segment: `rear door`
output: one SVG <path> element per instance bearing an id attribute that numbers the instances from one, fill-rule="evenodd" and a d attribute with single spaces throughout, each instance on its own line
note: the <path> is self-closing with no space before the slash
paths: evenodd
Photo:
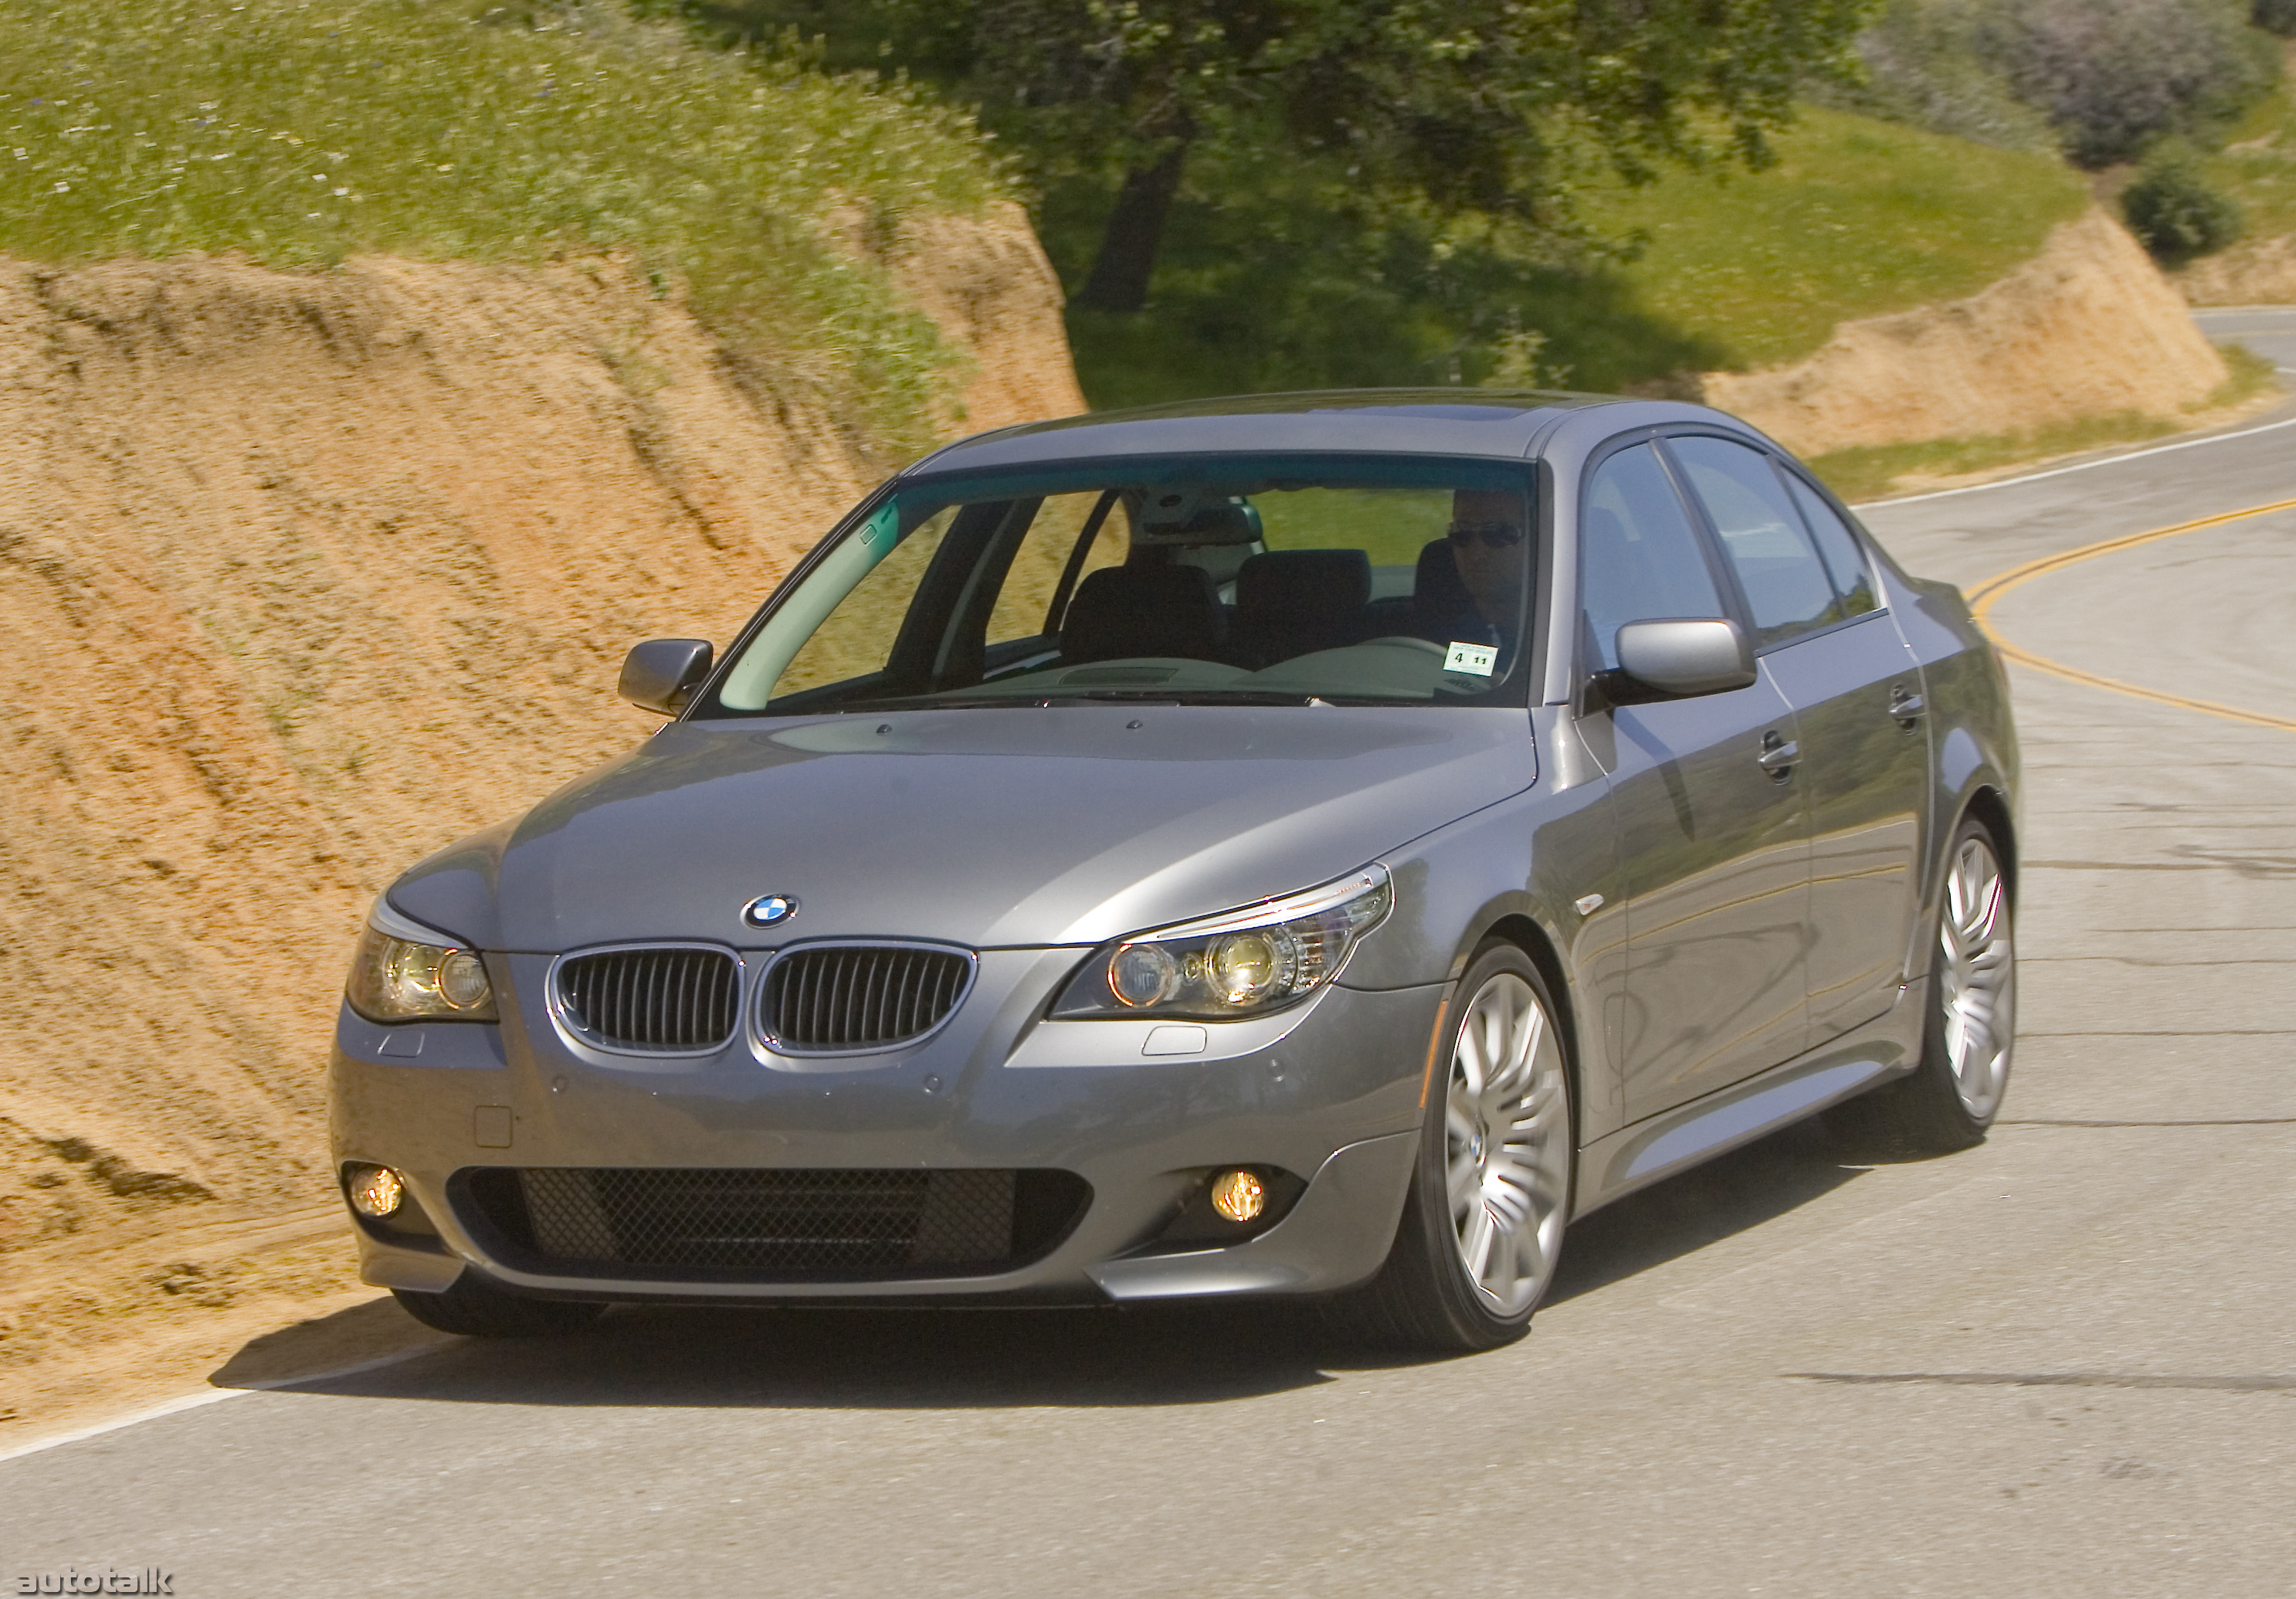
<path id="1" fill-rule="evenodd" d="M 1626 1120 L 1636 1120 L 1751 1076 L 1805 1046 L 1808 822 L 1791 760 L 1778 758 L 1797 739 L 1792 709 L 1767 670 L 1749 688 L 1690 699 L 1617 706 L 1588 717 L 1590 734 L 1613 742 L 1612 791 L 1628 902 L 1628 976 L 1617 1031 Z M 1610 455 L 1591 472 L 1579 521 L 1583 641 L 1591 671 L 1615 668 L 1617 628 L 1628 620 L 1734 615 L 1722 582 L 1669 470 L 1652 444 L 1640 443 Z"/>
<path id="2" fill-rule="evenodd" d="M 1865 554 L 1850 529 L 1817 491 L 1780 460 L 1745 444 L 1712 437 L 1676 437 L 1668 443 L 1712 523 L 1757 627 L 1756 649 L 1766 670 L 1794 709 L 1800 741 L 1800 777 L 1811 820 L 1809 940 L 1807 955 L 1811 1045 L 1833 1037 L 1887 1010 L 1901 980 L 1919 893 L 1916 875 L 1928 776 L 1916 662 L 1879 602 Z"/>

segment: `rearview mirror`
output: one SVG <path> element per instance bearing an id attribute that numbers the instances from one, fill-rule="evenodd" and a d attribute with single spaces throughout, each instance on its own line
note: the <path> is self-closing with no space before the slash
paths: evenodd
<path id="1" fill-rule="evenodd" d="M 1615 638 L 1620 674 L 1636 685 L 1669 697 L 1688 697 L 1736 690 L 1754 684 L 1758 674 L 1750 644 L 1738 624 L 1730 619 L 1644 619 L 1622 625 Z"/>
<path id="2" fill-rule="evenodd" d="M 667 638 L 645 641 L 633 647 L 626 657 L 617 686 L 619 696 L 638 708 L 666 716 L 676 716 L 709 670 L 713 656 L 712 644 L 705 640 Z"/>

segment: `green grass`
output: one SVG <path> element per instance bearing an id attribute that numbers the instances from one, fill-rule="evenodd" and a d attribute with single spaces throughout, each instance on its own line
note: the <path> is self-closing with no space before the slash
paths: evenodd
<path id="1" fill-rule="evenodd" d="M 1997 149 L 1843 112 L 1806 106 L 1797 127 L 1775 139 L 1778 163 L 1759 173 L 1671 173 L 1649 188 L 1610 196 L 1588 209 L 1603 227 L 1641 232 L 1648 242 L 1622 275 L 1645 312 L 1722 350 L 1726 365 L 1742 370 L 1792 362 L 1821 348 L 1837 323 L 1972 295 L 2038 252 L 2052 227 L 2079 216 L 2090 201 L 2083 181 L 2054 156 Z"/>
<path id="2" fill-rule="evenodd" d="M 664 289 L 683 279 L 696 313 L 736 350 L 767 357 L 844 402 L 849 419 L 889 442 L 916 438 L 947 383 L 949 359 L 929 320 L 898 307 L 882 275 L 824 242 L 823 219 L 839 210 L 880 237 L 912 210 L 972 210 L 1005 190 L 1002 173 L 968 122 L 894 90 L 696 48 L 672 29 L 638 24 L 611 4 L 481 6 L 466 0 L 109 0 L 82 7 L 10 3 L 0 8 L 0 251 L 47 263 L 231 251 L 278 268 L 323 269 L 359 250 L 514 263 L 586 251 L 629 250 Z"/>
<path id="3" fill-rule="evenodd" d="M 1982 146 L 1845 112 L 1806 106 L 1797 126 L 1775 138 L 1778 164 L 1761 172 L 1676 171 L 1647 189 L 1590 194 L 1584 207 L 1598 234 L 1643 238 L 1640 257 L 1622 265 L 1562 265 L 1542 242 L 1498 225 L 1365 205 L 1348 174 L 1308 161 L 1193 166 L 1172 214 L 1149 311 L 1132 316 L 1070 312 L 1070 329 L 1086 391 L 1096 406 L 1143 404 L 1204 395 L 1360 385 L 1523 382 L 1604 391 L 1661 381 L 1676 372 L 1789 363 L 1820 348 L 1839 322 L 1970 295 L 2034 257 L 2054 226 L 2079 216 L 2089 201 L 2083 180 L 2051 156 Z M 1046 195 L 1041 229 L 1065 283 L 1084 281 L 1109 196 L 1103 188 L 1079 183 Z"/>
<path id="4" fill-rule="evenodd" d="M 2131 411 L 2084 419 L 2016 433 L 1899 445 L 1848 448 L 1813 457 L 1808 464 L 1846 501 L 1877 497 L 1895 491 L 1903 479 L 1937 480 L 1987 472 L 2121 444 L 2141 442 L 2177 431 L 2176 421 Z M 2277 385 L 2276 364 L 2242 344 L 2219 344 L 2230 373 L 2215 392 L 2189 409 L 2203 414 L 2240 405 Z"/>
<path id="5" fill-rule="evenodd" d="M 2176 423 L 2160 417 L 2129 411 L 2015 433 L 1898 445 L 1850 447 L 1812 457 L 1807 464 L 1837 494 L 1849 502 L 1893 493 L 1903 478 L 1928 480 L 1957 477 L 2119 444 L 2144 441 L 2176 431 Z"/>
<path id="6" fill-rule="evenodd" d="M 2204 170 L 2210 180 L 2240 204 L 2244 217 L 2243 237 L 2257 239 L 2296 234 L 2296 81 L 2285 78 L 2280 86 L 2250 110 L 2230 135 L 2225 149 L 2207 161 Z"/>

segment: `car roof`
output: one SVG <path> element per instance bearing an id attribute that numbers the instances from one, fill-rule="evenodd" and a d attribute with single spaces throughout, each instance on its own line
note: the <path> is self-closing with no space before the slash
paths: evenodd
<path id="1" fill-rule="evenodd" d="M 1619 414 L 1604 417 L 1603 435 L 1633 426 L 1685 421 L 1726 422 L 1722 414 L 1693 405 L 1560 391 L 1508 391 L 1439 388 L 1342 390 L 1236 397 L 1098 413 L 1000 429 L 952 443 L 910 467 L 905 477 L 1133 456 L 1279 453 L 1332 453 L 1522 458 L 1571 414 L 1600 407 Z"/>

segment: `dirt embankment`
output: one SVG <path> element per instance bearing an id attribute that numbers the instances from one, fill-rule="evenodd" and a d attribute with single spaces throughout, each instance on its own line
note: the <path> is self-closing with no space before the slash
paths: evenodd
<path id="1" fill-rule="evenodd" d="M 2285 234 L 2240 242 L 2219 253 L 2196 260 L 2172 275 L 2172 281 L 2188 301 L 2196 306 L 2284 305 L 2296 302 L 2296 237 Z"/>
<path id="2" fill-rule="evenodd" d="M 730 360 L 676 302 L 611 260 L 514 269 L 366 258 L 328 274 L 296 276 L 217 261 L 124 262 L 63 272 L 0 260 L 0 1372 L 62 1352 L 135 1301 L 217 1304 L 232 1294 L 186 1240 L 227 1249 L 257 1218 L 335 1226 L 324 1160 L 320 1075 L 345 955 L 369 897 L 400 868 L 455 836 L 514 812 L 652 727 L 611 695 L 619 657 L 636 638 L 676 632 L 724 639 L 806 546 L 885 469 L 801 384 Z M 943 217 L 911 227 L 887 264 L 972 361 L 961 430 L 1082 409 L 1060 321 L 1058 286 L 1015 207 L 980 221 Z M 342 1285 L 320 1256 L 313 1292 Z"/>
<path id="3" fill-rule="evenodd" d="M 1707 402 L 1741 415 L 1799 453 L 1819 454 L 1849 447 L 2026 433 L 2052 424 L 2126 412 L 2183 420 L 2227 381 L 2227 365 L 2189 320 L 2185 303 L 2131 235 L 2100 208 L 2054 231 L 2040 256 L 1968 299 L 1841 324 L 1824 348 L 1793 366 L 1751 373 L 1708 373 L 1703 381 Z"/>

